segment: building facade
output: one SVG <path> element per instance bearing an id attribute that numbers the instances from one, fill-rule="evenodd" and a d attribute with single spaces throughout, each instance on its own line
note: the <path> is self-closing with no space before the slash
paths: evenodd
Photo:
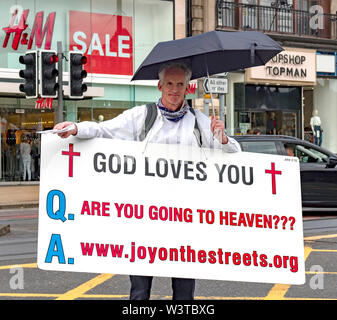
<path id="1" fill-rule="evenodd" d="M 1 137 L 0 182 L 39 180 L 40 135 L 36 131 L 54 128 L 54 124 L 60 120 L 60 113 L 63 120 L 78 121 L 90 120 L 97 121 L 107 120 L 115 117 L 126 109 L 138 105 L 159 100 L 157 81 L 141 81 L 131 82 L 131 77 L 145 57 L 158 42 L 175 39 L 175 20 L 179 21 L 177 29 L 178 35 L 184 22 L 179 15 L 175 13 L 175 1 L 147 0 L 77 0 L 72 1 L 60 0 L 52 3 L 44 0 L 3 0 L 0 15 L 0 127 Z M 61 47 L 64 54 L 63 65 L 63 80 L 64 102 L 63 110 L 59 110 L 58 99 L 27 99 L 19 90 L 19 85 L 24 81 L 19 76 L 19 70 L 25 67 L 19 63 L 19 57 L 30 50 L 57 50 Z M 69 98 L 68 77 L 68 63 L 67 58 L 69 51 L 81 52 L 89 58 L 85 68 L 88 74 L 85 80 L 88 88 L 83 99 L 75 100 Z M 24 152 L 31 156 L 29 168 L 23 165 Z"/>
<path id="2" fill-rule="evenodd" d="M 337 36 L 337 0 L 330 0 L 207 0 L 203 1 L 195 0 L 190 0 L 191 10 L 190 24 L 191 34 L 198 34 L 213 30 L 222 30 L 230 32 L 256 30 L 263 32 L 279 42 L 285 50 L 278 55 L 265 66 L 253 68 L 227 74 L 228 84 L 228 92 L 225 98 L 225 118 L 228 134 L 245 134 L 249 130 L 259 129 L 262 133 L 273 134 L 286 134 L 313 141 L 310 120 L 314 110 L 317 110 L 322 122 L 323 136 L 323 146 L 337 153 L 336 124 L 337 114 L 337 89 L 336 66 Z M 198 99 L 194 100 L 197 108 L 205 109 L 205 100 L 200 90 Z M 221 103 L 215 101 L 216 110 L 221 114 Z"/>
<path id="3" fill-rule="evenodd" d="M 336 124 L 337 102 L 336 52 L 337 48 L 337 0 L 177 0 L 173 1 L 153 0 L 90 0 L 58 1 L 51 6 L 46 0 L 5 0 L 0 15 L 0 120 L 1 144 L 0 183 L 27 180 L 39 180 L 40 135 L 35 132 L 51 128 L 61 119 L 78 122 L 86 120 L 99 121 L 113 118 L 128 108 L 157 100 L 160 94 L 157 89 L 157 81 L 130 81 L 133 74 L 151 49 L 159 42 L 195 35 L 213 30 L 221 30 L 233 32 L 241 30 L 258 30 L 267 34 L 280 43 L 286 49 L 265 66 L 218 75 L 227 81 L 227 92 L 224 96 L 213 95 L 214 110 L 225 122 L 228 135 L 245 134 L 249 130 L 259 129 L 262 133 L 285 134 L 311 140 L 310 118 L 316 109 L 322 121 L 323 135 L 323 146 L 337 153 Z M 25 67 L 19 63 L 19 57 L 29 50 L 56 50 L 60 44 L 64 53 L 63 70 L 64 108 L 59 108 L 57 99 L 26 99 L 19 89 L 19 85 L 24 80 L 19 78 L 19 70 Z M 79 51 L 87 56 L 89 62 L 85 65 L 88 75 L 85 81 L 88 86 L 84 99 L 74 100 L 69 98 L 67 56 L 70 51 Z M 203 78 L 192 83 L 188 98 L 194 107 L 210 115 L 211 110 L 209 96 L 205 96 L 203 89 Z M 30 176 L 24 169 L 21 149 L 30 149 Z M 19 147 L 24 143 L 28 143 L 30 147 Z"/>

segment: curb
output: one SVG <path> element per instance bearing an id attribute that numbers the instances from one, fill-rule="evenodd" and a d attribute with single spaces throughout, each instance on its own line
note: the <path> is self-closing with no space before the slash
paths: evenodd
<path id="1" fill-rule="evenodd" d="M 25 208 L 39 208 L 39 202 L 26 202 L 28 203 L 24 203 L 6 204 L 0 204 L 0 210 L 8 209 Z"/>

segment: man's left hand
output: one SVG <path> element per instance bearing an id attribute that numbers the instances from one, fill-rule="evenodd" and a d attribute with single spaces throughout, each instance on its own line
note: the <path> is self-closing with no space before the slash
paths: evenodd
<path id="1" fill-rule="evenodd" d="M 220 143 L 225 144 L 229 143 L 228 142 L 228 137 L 225 135 L 224 130 L 224 122 L 220 120 L 218 116 L 214 117 L 213 115 L 211 118 L 211 130 L 214 136 L 218 139 Z"/>

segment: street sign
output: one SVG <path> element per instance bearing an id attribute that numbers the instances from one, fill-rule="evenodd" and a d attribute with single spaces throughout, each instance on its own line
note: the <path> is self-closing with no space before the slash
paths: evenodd
<path id="1" fill-rule="evenodd" d="M 213 93 L 224 94 L 228 93 L 228 79 L 216 78 L 205 78 L 204 82 L 203 83 L 203 88 L 205 93 Z"/>

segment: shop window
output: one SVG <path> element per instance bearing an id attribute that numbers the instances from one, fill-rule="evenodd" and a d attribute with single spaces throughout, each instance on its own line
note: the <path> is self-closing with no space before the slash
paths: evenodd
<path id="1" fill-rule="evenodd" d="M 276 110 L 271 112 L 236 112 L 235 125 L 237 129 L 237 133 L 242 134 L 251 134 L 258 131 L 262 134 L 279 135 L 283 135 L 297 137 L 298 135 L 297 125 L 298 120 L 298 116 L 296 112 L 278 111 Z"/>
<path id="2" fill-rule="evenodd" d="M 54 124 L 54 111 L 47 109 L 35 109 L 33 102 L 26 99 L 3 98 L 0 103 L 1 137 L 0 181 L 39 181 L 40 167 L 40 151 L 41 147 L 40 134 L 37 134 L 36 131 L 53 128 Z"/>
<path id="3" fill-rule="evenodd" d="M 126 110 L 127 109 L 117 108 L 78 108 L 77 114 L 78 120 L 78 122 L 85 121 L 95 121 L 99 122 L 108 120 L 112 119 L 116 117 Z"/>
<path id="4" fill-rule="evenodd" d="M 235 115 L 234 120 L 235 134 L 246 134 L 255 130 L 259 130 L 261 134 L 284 135 L 298 137 L 301 135 L 301 106 L 301 92 L 300 87 L 286 87 L 278 86 L 250 85 L 239 83 L 234 83 L 234 99 Z"/>

